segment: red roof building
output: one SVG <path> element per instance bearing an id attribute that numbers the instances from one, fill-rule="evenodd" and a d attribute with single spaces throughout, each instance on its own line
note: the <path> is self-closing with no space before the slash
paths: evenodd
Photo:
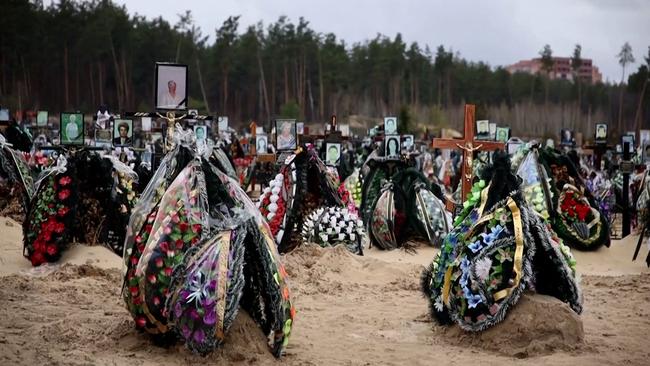
<path id="1" fill-rule="evenodd" d="M 554 64 L 553 69 L 549 75 L 549 79 L 559 79 L 574 80 L 574 74 L 571 65 L 571 58 L 565 57 L 553 57 Z M 602 81 L 602 75 L 599 71 L 598 67 L 594 66 L 591 59 L 582 59 L 582 64 L 578 71 L 578 76 L 582 81 L 590 84 L 594 84 Z M 542 67 L 541 58 L 536 58 L 529 60 L 523 60 L 508 66 L 505 68 L 511 73 L 521 72 L 531 74 L 536 74 L 539 72 L 543 72 Z"/>

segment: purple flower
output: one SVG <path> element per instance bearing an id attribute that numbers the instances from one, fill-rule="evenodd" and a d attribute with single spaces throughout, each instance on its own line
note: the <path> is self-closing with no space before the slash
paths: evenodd
<path id="1" fill-rule="evenodd" d="M 193 320 L 197 320 L 201 317 L 200 316 L 195 308 L 190 308 L 189 313 L 189 315 Z"/>
<path id="2" fill-rule="evenodd" d="M 180 302 L 177 302 L 174 307 L 174 314 L 176 318 L 179 318 L 182 314 L 182 308 L 180 304 Z"/>
<path id="3" fill-rule="evenodd" d="M 203 343 L 205 340 L 205 334 L 203 330 L 201 329 L 197 329 L 194 333 L 193 338 L 195 342 L 199 343 Z"/>
<path id="4" fill-rule="evenodd" d="M 211 292 L 214 292 L 216 289 L 216 284 L 217 286 L 216 280 L 211 280 L 207 287 L 207 290 Z"/>
<path id="5" fill-rule="evenodd" d="M 215 304 L 215 302 L 213 298 L 208 297 L 201 301 L 201 305 L 205 308 L 207 309 L 210 308 L 214 308 Z"/>
<path id="6" fill-rule="evenodd" d="M 185 339 L 189 339 L 191 335 L 192 331 L 187 325 L 183 325 L 181 328 L 181 331 L 182 335 Z"/>
<path id="7" fill-rule="evenodd" d="M 182 289 L 179 293 L 180 297 L 184 300 L 187 300 L 190 295 L 190 292 L 185 289 Z"/>
<path id="8" fill-rule="evenodd" d="M 214 308 L 210 309 L 208 309 L 204 317 L 203 322 L 207 325 L 214 325 L 216 322 L 216 312 Z"/>

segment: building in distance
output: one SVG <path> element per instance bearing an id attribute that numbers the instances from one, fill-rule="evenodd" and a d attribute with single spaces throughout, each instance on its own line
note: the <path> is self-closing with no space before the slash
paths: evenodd
<path id="1" fill-rule="evenodd" d="M 573 81 L 574 77 L 574 73 L 571 67 L 571 58 L 567 57 L 553 57 L 553 69 L 549 75 L 549 79 L 563 79 Z M 592 59 L 582 59 L 582 64 L 579 69 L 577 74 L 582 82 L 590 84 L 595 84 L 602 81 L 602 75 L 597 66 L 593 65 Z M 507 66 L 506 70 L 512 74 L 514 73 L 521 72 L 534 75 L 539 72 L 543 73 L 541 58 L 536 58 L 528 60 L 522 60 L 514 64 Z"/>

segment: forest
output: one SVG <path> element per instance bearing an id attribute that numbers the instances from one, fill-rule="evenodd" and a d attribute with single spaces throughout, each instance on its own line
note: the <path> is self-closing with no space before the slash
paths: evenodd
<path id="1" fill-rule="evenodd" d="M 189 65 L 189 106 L 208 114 L 229 116 L 232 125 L 246 126 L 250 120 L 265 122 L 279 116 L 295 118 L 309 122 L 324 122 L 332 115 L 372 123 L 389 114 L 401 115 L 404 129 L 417 132 L 445 127 L 459 127 L 462 123 L 462 104 L 477 103 L 477 117 L 490 119 L 509 126 L 519 135 L 552 136 L 562 128 L 570 128 L 589 134 L 596 122 L 608 122 L 614 134 L 650 126 L 650 91 L 646 92 L 649 76 L 650 50 L 636 50 L 641 66 L 636 70 L 625 70 L 619 83 L 589 85 L 562 80 L 550 80 L 543 75 L 511 74 L 502 67 L 465 59 L 449 45 L 430 46 L 406 42 L 399 33 L 393 37 L 378 35 L 361 43 L 349 44 L 332 33 L 322 34 L 311 29 L 308 20 L 281 17 L 272 23 L 241 28 L 238 15 L 231 16 L 208 35 L 194 23 L 191 11 L 180 14 L 175 25 L 161 18 L 150 19 L 128 13 L 127 9 L 108 0 L 80 1 L 60 0 L 46 7 L 41 1 L 3 0 L 0 7 L 0 104 L 13 110 L 48 110 L 51 114 L 72 109 L 94 114 L 100 104 L 107 104 L 113 113 L 153 110 L 154 62 L 175 62 Z M 577 46 L 574 59 L 581 60 Z M 622 68 L 631 62 L 621 59 Z"/>

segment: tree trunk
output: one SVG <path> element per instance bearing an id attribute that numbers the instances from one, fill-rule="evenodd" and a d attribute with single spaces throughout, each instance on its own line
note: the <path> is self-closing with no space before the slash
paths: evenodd
<path id="1" fill-rule="evenodd" d="M 120 73 L 120 68 L 116 53 L 112 39 L 110 41 L 111 48 L 111 52 L 114 66 L 115 73 L 114 78 L 116 86 L 116 93 L 118 106 L 118 110 L 122 111 L 123 94 L 122 87 L 122 83 Z"/>
<path id="2" fill-rule="evenodd" d="M 210 108 L 208 102 L 207 95 L 205 89 L 203 80 L 201 70 L 199 59 L 200 58 L 196 57 L 196 64 L 199 81 L 199 85 L 201 90 L 202 95 L 206 110 L 210 115 Z"/>
<path id="3" fill-rule="evenodd" d="M 325 111 L 324 113 L 325 106 L 324 87 L 323 80 L 322 59 L 320 50 L 320 46 L 318 49 L 318 66 L 319 88 L 319 118 L 322 120 L 324 120 Z"/>
<path id="4" fill-rule="evenodd" d="M 99 103 L 102 104 L 107 103 L 104 99 L 104 85 L 103 80 L 104 82 L 103 72 L 103 68 L 101 62 L 97 62 L 98 75 L 98 87 L 99 99 Z"/>
<path id="5" fill-rule="evenodd" d="M 260 74 L 262 93 L 263 94 L 264 104 L 265 107 L 267 120 L 270 120 L 270 112 L 268 94 L 265 79 L 265 75 L 263 66 L 261 56 L 259 49 L 258 48 L 257 57 Z"/>
<path id="6" fill-rule="evenodd" d="M 289 86 L 288 67 L 286 61 L 284 63 L 284 102 L 285 104 L 289 102 L 290 97 Z"/>
<path id="7" fill-rule="evenodd" d="M 91 98 L 91 104 L 96 105 L 98 105 L 95 93 L 95 90 L 92 72 L 92 64 L 88 64 L 89 79 L 89 83 Z"/>
<path id="8" fill-rule="evenodd" d="M 645 93 L 647 89 L 648 81 L 647 77 L 644 82 L 642 90 L 640 94 L 639 100 L 635 115 L 635 130 L 638 134 L 641 127 L 642 117 L 642 105 L 645 97 Z"/>
<path id="9" fill-rule="evenodd" d="M 69 94 L 68 61 L 68 50 L 67 45 L 68 44 L 64 45 L 64 56 L 63 54 L 64 60 L 64 104 L 66 109 L 70 108 L 69 98 Z"/>

